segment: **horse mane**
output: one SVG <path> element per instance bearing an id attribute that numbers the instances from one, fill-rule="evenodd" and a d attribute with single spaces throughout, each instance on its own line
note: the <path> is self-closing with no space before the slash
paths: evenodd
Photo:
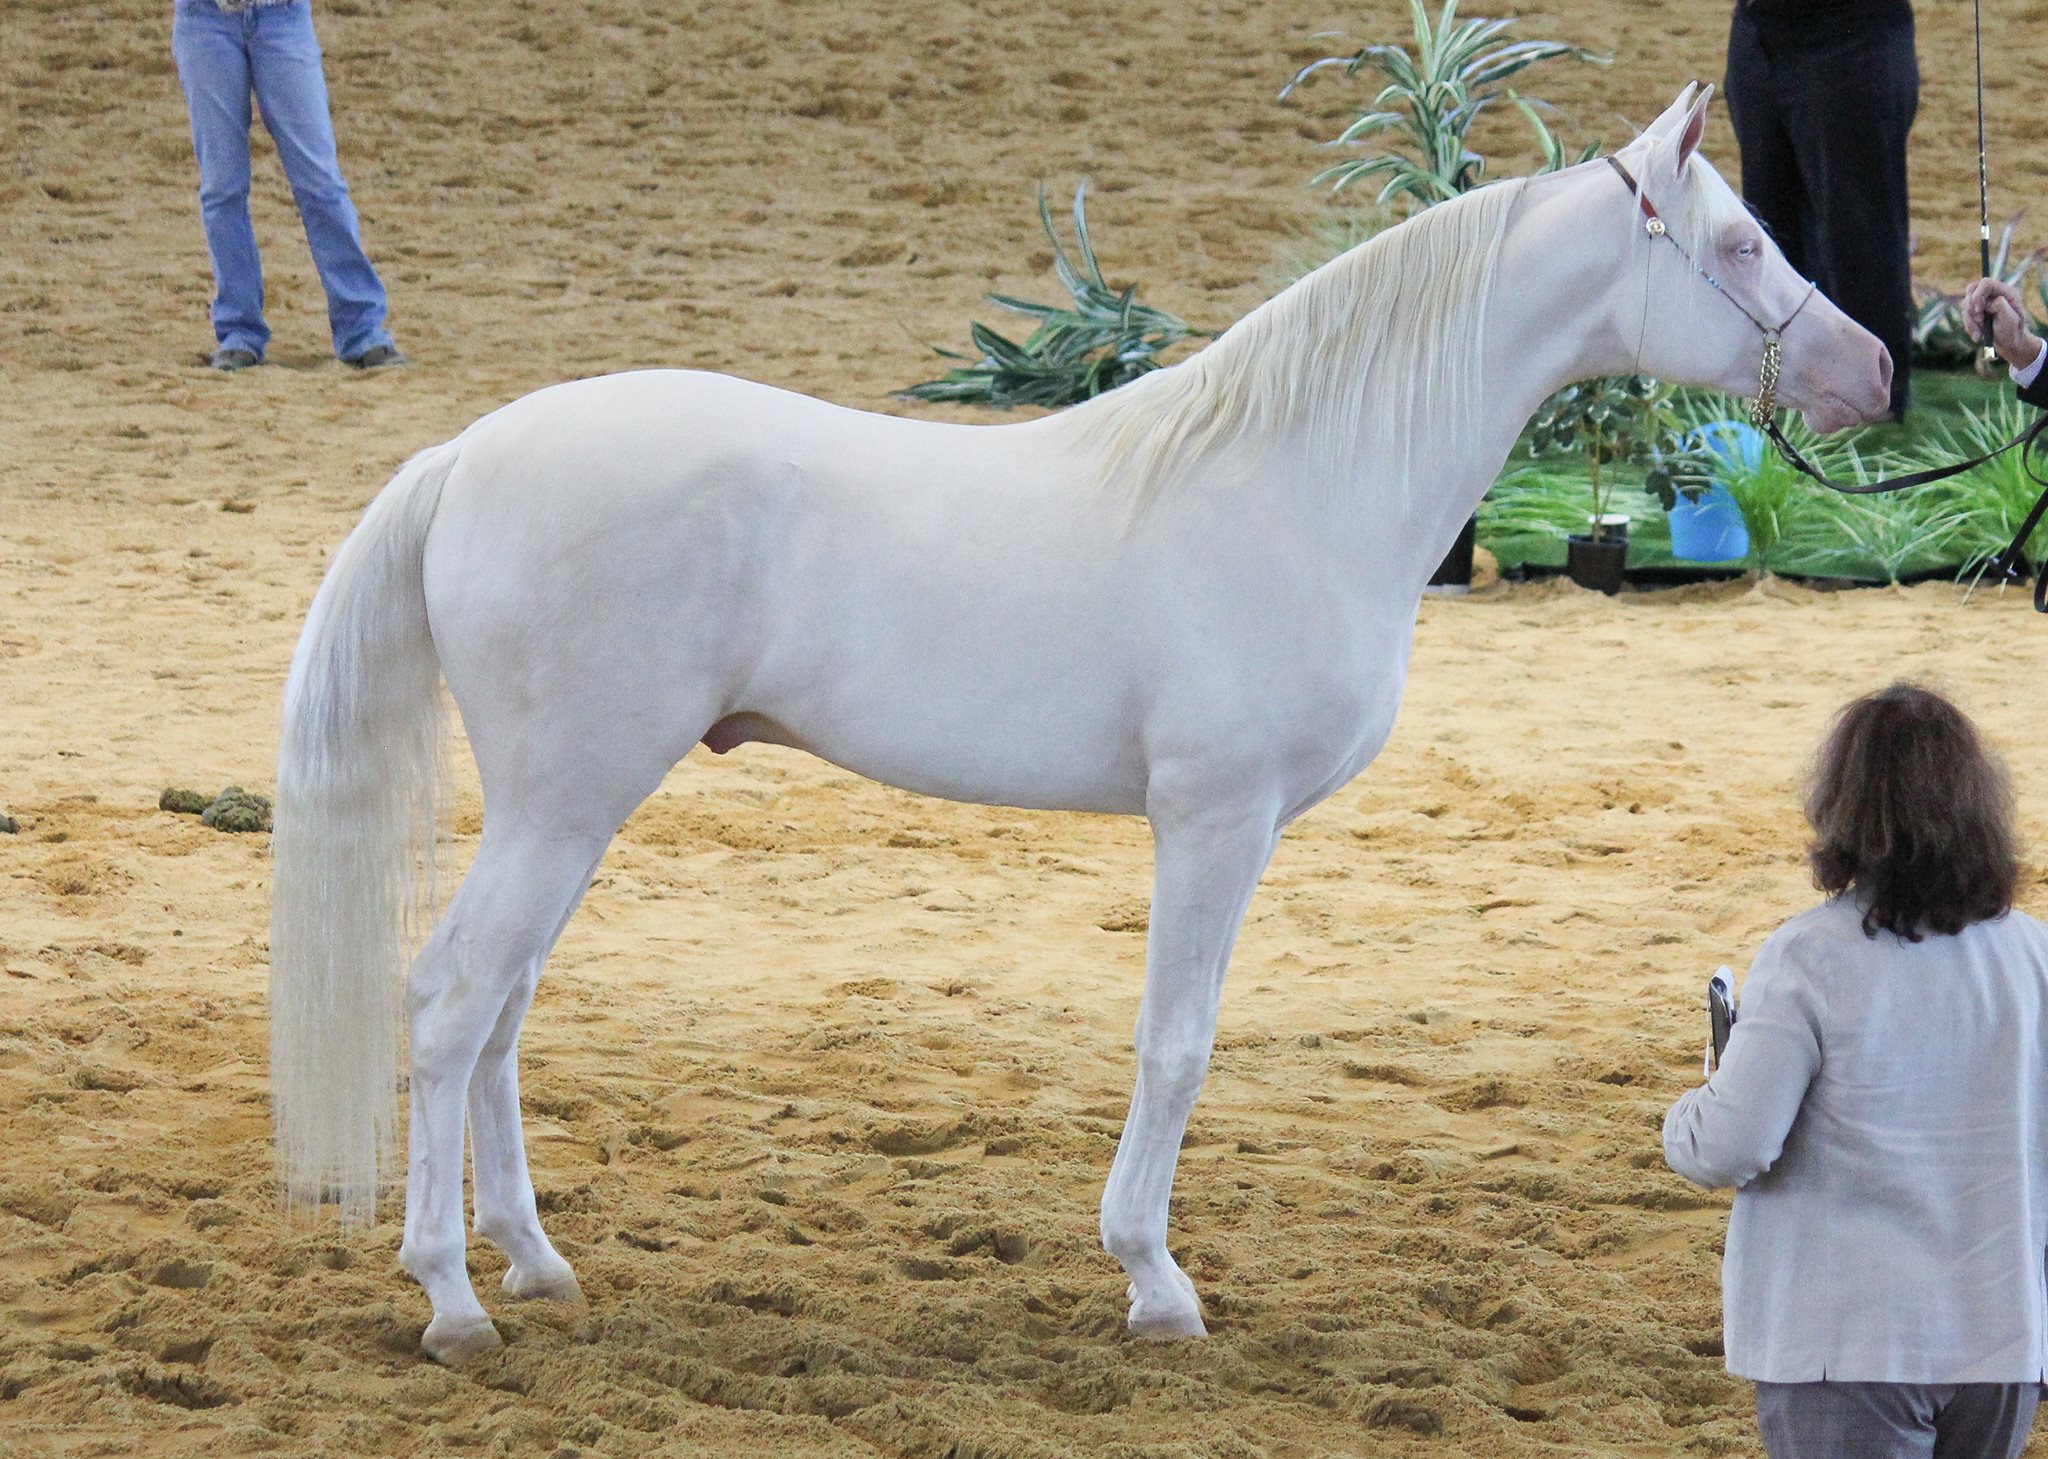
<path id="1" fill-rule="evenodd" d="M 1067 420 L 1099 453 L 1104 487 L 1130 492 L 1134 519 L 1178 480 L 1231 463 L 1252 471 L 1251 448 L 1282 430 L 1299 430 L 1307 458 L 1287 466 L 1326 491 L 1338 491 L 1369 472 L 1407 498 L 1430 454 L 1417 448 L 1477 409 L 1485 342 L 1482 335 L 1508 218 L 1522 183 L 1488 185 L 1428 209 L 1342 254 L 1246 315 L 1203 352 L 1072 409 Z"/>

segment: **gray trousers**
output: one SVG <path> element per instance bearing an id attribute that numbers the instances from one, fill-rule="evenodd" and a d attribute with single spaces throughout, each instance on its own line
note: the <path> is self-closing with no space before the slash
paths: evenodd
<path id="1" fill-rule="evenodd" d="M 2015 1459 L 2027 1440 L 2041 1392 L 2040 1385 L 1986 1383 L 1951 1385 L 1826 1381 L 1784 1384 L 1760 1382 L 1756 1385 L 1759 1426 L 1769 1459 Z"/>

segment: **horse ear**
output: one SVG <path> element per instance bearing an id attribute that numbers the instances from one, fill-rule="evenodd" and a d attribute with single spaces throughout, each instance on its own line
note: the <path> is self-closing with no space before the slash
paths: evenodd
<path id="1" fill-rule="evenodd" d="M 1682 175 L 1690 159 L 1703 137 L 1707 111 L 1713 95 L 1713 86 L 1709 84 L 1700 88 L 1678 133 L 1678 148 L 1676 158 L 1676 171 Z"/>
<path id="2" fill-rule="evenodd" d="M 1642 134 L 1649 137 L 1662 137 L 1672 134 L 1689 114 L 1699 83 L 1690 81 L 1674 101 Z"/>

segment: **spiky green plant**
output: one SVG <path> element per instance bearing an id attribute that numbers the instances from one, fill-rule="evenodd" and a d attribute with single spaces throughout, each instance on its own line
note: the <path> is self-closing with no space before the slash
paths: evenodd
<path id="1" fill-rule="evenodd" d="M 1352 54 L 1322 58 L 1302 68 L 1281 92 L 1282 98 L 1320 71 L 1340 67 L 1348 78 L 1370 72 L 1384 81 L 1369 107 L 1340 133 L 1332 145 L 1353 146 L 1376 140 L 1404 143 L 1406 149 L 1347 160 L 1322 171 L 1315 180 L 1338 189 L 1373 178 L 1382 181 L 1376 200 L 1383 204 L 1398 199 L 1412 209 L 1424 208 L 1474 188 L 1484 180 L 1485 158 L 1469 146 L 1466 135 L 1477 118 L 1496 101 L 1513 100 L 1533 126 L 1548 167 L 1566 165 L 1564 150 L 1530 104 L 1503 86 L 1508 79 L 1539 61 L 1564 57 L 1605 65 L 1609 59 L 1584 48 L 1556 41 L 1503 40 L 1512 20 L 1457 19 L 1457 0 L 1446 0 L 1433 19 L 1422 0 L 1409 0 L 1415 48 L 1389 44 L 1368 45 Z M 1597 147 L 1587 149 L 1582 157 L 1597 155 Z"/>
<path id="2" fill-rule="evenodd" d="M 1542 160 L 1537 172 L 1554 172 L 1599 157 L 1600 149 L 1598 142 L 1586 144 L 1575 156 L 1570 154 L 1538 112 L 1538 108 L 1549 109 L 1549 103 L 1523 97 L 1511 90 L 1507 95 L 1524 116 L 1535 135 Z"/>
<path id="3" fill-rule="evenodd" d="M 1907 493 L 1899 496 L 1838 496 L 1818 504 L 1814 512 L 1796 523 L 1778 546 L 1776 570 L 1806 576 L 1835 576 L 1898 583 L 1903 577 L 1953 564 L 1953 545 L 1964 523 L 1960 513 L 1928 512 Z"/>
<path id="4" fill-rule="evenodd" d="M 1585 530 L 1587 524 L 1586 481 L 1535 465 L 1514 465 L 1505 470 L 1492 485 L 1477 512 L 1480 535 L 1490 539 L 1528 534 L 1562 539 Z"/>
<path id="5" fill-rule="evenodd" d="M 1967 525 L 1967 512 L 1929 490 L 1911 490 L 1871 495 L 1841 494 L 1809 489 L 1805 508 L 1790 515 L 1772 557 L 1775 570 L 1811 576 L 1837 576 L 1897 583 L 1902 577 L 1954 564 L 1957 543 Z M 1839 481 L 1868 482 L 1910 471 L 1925 463 L 1908 454 L 1892 450 L 1865 451 L 1853 437 L 1833 445 L 1825 470 Z"/>
<path id="6" fill-rule="evenodd" d="M 1755 462 L 1718 460 L 1710 474 L 1733 495 L 1749 538 L 1749 564 L 1754 571 L 1774 571 L 1780 567 L 1780 543 L 1789 535 L 1794 536 L 1816 509 L 1818 491 L 1774 450 L 1763 450 Z M 1744 415 L 1746 409 L 1738 402 L 1710 392 L 1682 391 L 1674 397 L 1673 413 L 1682 428 L 1697 434 L 1702 427 Z M 1796 416 L 1784 425 L 1788 435 L 1804 454 L 1826 456 L 1818 440 Z"/>
<path id="7" fill-rule="evenodd" d="M 2031 476 L 2019 450 L 2011 451 L 1925 491 L 1963 520 L 1951 547 L 1966 573 L 1978 570 L 2004 551 L 2043 489 Z M 1963 406 L 1958 415 L 1929 434 L 1921 448 L 1929 464 L 1972 457 L 2003 444 L 2031 423 L 2036 412 L 2014 398 L 2002 397 L 1978 411 Z M 2048 523 L 2035 529 L 2026 546 L 2027 555 L 2036 562 L 2048 555 Z M 2048 475 L 2048 461 L 2037 454 L 2033 465 Z"/>
<path id="8" fill-rule="evenodd" d="M 1160 354 L 1188 337 L 1206 335 L 1171 313 L 1137 303 L 1135 282 L 1119 290 L 1106 283 L 1096 257 L 1085 216 L 1085 179 L 1076 189 L 1072 212 L 1076 254 L 1071 259 L 1053 221 L 1042 185 L 1038 192 L 1038 215 L 1052 245 L 1054 271 L 1073 302 L 1069 306 L 1047 305 L 993 293 L 984 296 L 999 307 L 1037 321 L 1031 335 L 1019 342 L 975 321 L 969 332 L 978 356 L 935 347 L 935 354 L 964 363 L 949 369 L 940 379 L 913 385 L 899 392 L 902 397 L 928 401 L 972 403 L 999 408 L 1066 405 L 1091 398 L 1161 366 Z"/>

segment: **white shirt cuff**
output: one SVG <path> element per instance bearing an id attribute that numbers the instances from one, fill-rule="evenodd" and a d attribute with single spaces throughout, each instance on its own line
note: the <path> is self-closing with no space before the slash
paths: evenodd
<path id="1" fill-rule="evenodd" d="M 2031 386 L 2042 373 L 2044 362 L 2048 362 L 2048 342 L 2036 341 L 2040 345 L 2032 362 L 2024 368 L 2010 368 L 2011 377 L 2017 386 L 2024 388 Z"/>

